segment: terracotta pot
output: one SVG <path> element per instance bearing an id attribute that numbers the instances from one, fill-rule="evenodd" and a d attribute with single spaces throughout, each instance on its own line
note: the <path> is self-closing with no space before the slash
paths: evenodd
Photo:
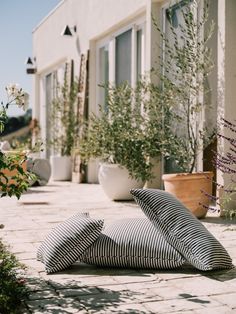
<path id="1" fill-rule="evenodd" d="M 11 171 L 8 169 L 2 169 L 1 172 L 9 179 L 8 184 L 15 184 L 15 180 L 10 178 L 18 174 L 18 171 L 16 169 Z M 6 151 L 3 153 L 11 155 L 20 155 L 22 157 L 20 161 L 21 162 L 25 157 L 26 153 L 22 152 L 14 151 Z M 22 170 L 26 172 L 26 161 L 25 161 L 21 164 Z M 2 177 L 1 179 L 4 184 L 6 180 Z"/>
<path id="2" fill-rule="evenodd" d="M 176 196 L 196 217 L 201 218 L 205 217 L 208 209 L 207 208 L 210 203 L 210 199 L 204 193 L 212 194 L 212 184 L 213 172 L 200 172 L 198 173 L 187 173 L 165 174 L 162 177 L 164 182 L 164 186 L 166 191 Z"/>

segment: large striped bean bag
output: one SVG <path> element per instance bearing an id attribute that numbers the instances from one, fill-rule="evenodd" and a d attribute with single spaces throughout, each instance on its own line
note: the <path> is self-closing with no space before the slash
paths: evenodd
<path id="1" fill-rule="evenodd" d="M 131 193 L 137 203 L 156 228 L 161 233 L 168 243 L 176 249 L 181 255 L 185 257 L 188 262 L 200 270 L 206 271 L 216 269 L 223 269 L 232 268 L 232 260 L 226 250 L 221 244 L 205 227 L 178 199 L 166 191 L 155 189 L 132 189 Z"/>
<path id="2" fill-rule="evenodd" d="M 131 219 L 125 219 L 119 220 L 105 228 L 105 229 L 91 246 L 84 252 L 80 258 L 80 261 L 90 264 L 106 267 L 116 267 L 148 269 L 170 269 L 178 267 L 184 264 L 185 260 L 165 239 L 153 224 L 146 218 L 135 218 Z"/>
<path id="3" fill-rule="evenodd" d="M 103 227 L 103 220 L 90 219 L 87 213 L 79 213 L 74 215 L 58 225 L 50 232 L 41 244 L 37 252 L 37 260 L 42 262 L 45 266 L 46 273 L 53 273 L 64 269 L 68 267 L 78 260 L 87 248 L 97 239 L 100 234 Z"/>

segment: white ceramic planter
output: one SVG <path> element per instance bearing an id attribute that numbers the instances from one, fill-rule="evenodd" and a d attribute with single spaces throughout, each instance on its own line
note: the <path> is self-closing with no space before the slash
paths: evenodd
<path id="1" fill-rule="evenodd" d="M 54 181 L 69 181 L 71 180 L 72 172 L 72 161 L 70 156 L 50 156 L 51 172 L 51 179 Z"/>
<path id="2" fill-rule="evenodd" d="M 132 200 L 133 198 L 129 191 L 133 188 L 142 188 L 144 184 L 141 180 L 136 180 L 131 178 L 126 168 L 124 168 L 116 164 L 110 164 L 104 163 L 100 165 L 98 175 L 99 183 L 100 183 L 106 195 L 112 200 Z"/>

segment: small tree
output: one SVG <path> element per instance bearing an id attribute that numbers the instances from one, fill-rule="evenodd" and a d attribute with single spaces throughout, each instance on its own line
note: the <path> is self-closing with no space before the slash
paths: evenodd
<path id="1" fill-rule="evenodd" d="M 178 3 L 167 11 L 167 17 L 170 27 L 171 38 L 167 38 L 165 33 L 160 29 L 155 21 L 154 22 L 158 30 L 163 41 L 161 48 L 162 54 L 160 61 L 161 67 L 157 72 L 161 82 L 163 93 L 167 94 L 166 99 L 176 114 L 177 119 L 172 124 L 173 130 L 179 139 L 179 149 L 172 151 L 172 157 L 176 162 L 179 169 L 185 172 L 191 172 L 196 169 L 198 153 L 202 151 L 203 147 L 208 145 L 212 139 L 213 135 L 206 127 L 201 125 L 203 111 L 206 106 L 210 106 L 205 97 L 207 92 L 205 83 L 213 66 L 211 51 L 208 47 L 208 42 L 212 35 L 214 27 L 213 21 L 206 31 L 206 24 L 208 20 L 208 5 L 207 1 L 201 15 L 201 10 L 200 1 L 196 1 L 190 2 L 186 1 L 188 4 L 181 9 L 182 19 L 182 24 L 179 24 L 178 33 L 175 27 L 175 10 L 183 6 L 184 2 Z"/>

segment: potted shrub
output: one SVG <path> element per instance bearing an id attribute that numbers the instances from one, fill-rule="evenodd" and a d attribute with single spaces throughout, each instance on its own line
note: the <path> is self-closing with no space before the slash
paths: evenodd
<path id="1" fill-rule="evenodd" d="M 99 115 L 91 114 L 86 124 L 85 132 L 83 138 L 80 142 L 79 149 L 80 155 L 83 161 L 86 162 L 93 158 L 97 158 L 102 162 L 99 169 L 98 178 L 109 198 L 116 200 L 121 199 L 133 199 L 128 190 L 135 187 L 142 187 L 146 181 L 152 179 L 153 175 L 152 171 L 153 167 L 152 158 L 160 157 L 164 152 L 165 144 L 163 138 L 167 139 L 167 132 L 163 132 L 163 123 L 164 109 L 162 105 L 159 88 L 151 84 L 146 83 L 145 79 L 137 84 L 136 88 L 131 88 L 128 83 L 124 83 L 117 87 L 111 86 L 107 86 L 107 101 L 105 107 L 100 107 Z M 120 183 L 117 179 L 120 178 Z"/>
<path id="2" fill-rule="evenodd" d="M 171 96 L 169 89 L 172 89 L 172 97 L 173 109 L 178 117 L 175 121 L 171 121 L 173 130 L 178 138 L 178 143 L 174 150 L 170 148 L 171 160 L 180 173 L 163 175 L 164 185 L 166 190 L 174 194 L 198 217 L 204 217 L 206 213 L 209 200 L 203 191 L 210 194 L 212 191 L 212 173 L 197 173 L 199 157 L 205 146 L 207 146 L 213 138 L 213 133 L 203 125 L 203 113 L 206 107 L 209 109 L 210 105 L 208 100 L 206 86 L 206 80 L 213 66 L 211 55 L 211 51 L 208 47 L 208 43 L 213 31 L 214 23 L 212 22 L 206 31 L 206 24 L 208 17 L 208 7 L 206 6 L 200 14 L 199 2 L 195 1 L 181 8 L 182 22 L 177 31 L 173 17 L 175 14 L 171 8 L 167 11 L 171 34 L 171 39 L 166 38 L 164 33 L 159 29 L 163 42 L 163 48 L 162 71 L 160 77 L 163 87 L 163 93 L 168 85 L 167 93 Z M 198 19 L 195 18 L 194 12 L 198 12 Z"/>
<path id="3" fill-rule="evenodd" d="M 50 118 L 50 125 L 51 139 L 48 145 L 53 148 L 53 153 L 50 157 L 50 159 L 52 174 L 51 173 L 52 180 L 60 181 L 67 180 L 71 180 L 72 172 L 72 153 L 74 148 L 77 143 L 78 137 L 78 125 L 76 109 L 76 103 L 78 91 L 78 85 L 77 81 L 73 82 L 70 87 L 65 79 L 64 85 L 58 85 L 55 96 L 51 103 Z"/>

